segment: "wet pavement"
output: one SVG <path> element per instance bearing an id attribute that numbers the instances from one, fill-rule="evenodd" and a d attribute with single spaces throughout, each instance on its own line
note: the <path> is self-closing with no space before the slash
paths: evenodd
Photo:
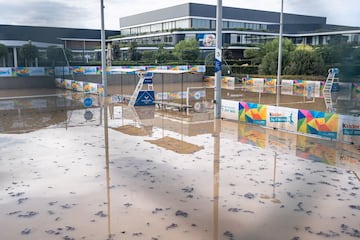
<path id="1" fill-rule="evenodd" d="M 83 108 L 83 95 L 66 92 L 55 92 L 55 96 L 38 99 L 28 98 L 30 104 L 23 108 L 11 109 L 8 101 L 8 109 L 0 112 L 0 205 L 1 239 L 7 240 L 18 239 L 160 239 L 269 240 L 356 239 L 360 239 L 360 150 L 358 146 L 343 144 L 321 139 L 307 137 L 224 120 L 214 121 L 208 113 L 193 113 L 191 117 L 183 113 L 165 112 L 152 108 L 133 109 L 120 105 L 100 109 L 96 97 L 92 108 Z M 24 104 L 18 99 L 19 106 Z"/>

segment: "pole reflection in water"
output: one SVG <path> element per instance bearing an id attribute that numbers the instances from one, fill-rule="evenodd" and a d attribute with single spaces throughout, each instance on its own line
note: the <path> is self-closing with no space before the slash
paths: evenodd
<path id="1" fill-rule="evenodd" d="M 106 175 L 106 188 L 107 198 L 107 202 L 108 230 L 108 239 L 112 239 L 111 228 L 111 208 L 110 189 L 110 175 L 109 156 L 109 145 L 108 126 L 108 110 L 106 102 L 103 109 L 104 113 L 104 132 L 105 152 L 105 157 L 106 165 L 105 163 Z"/>
<path id="2" fill-rule="evenodd" d="M 219 239 L 218 227 L 219 221 L 218 223 L 219 215 L 219 173 L 220 161 L 219 163 L 220 155 L 220 140 L 221 120 L 219 119 L 214 119 L 214 130 L 213 134 L 214 140 L 214 151 L 213 172 L 213 179 L 214 183 L 213 192 L 214 196 L 213 197 L 213 239 L 215 240 Z"/>

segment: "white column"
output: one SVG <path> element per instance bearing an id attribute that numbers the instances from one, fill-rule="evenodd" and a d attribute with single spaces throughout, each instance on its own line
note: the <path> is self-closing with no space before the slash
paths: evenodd
<path id="1" fill-rule="evenodd" d="M 14 67 L 18 67 L 17 56 L 17 50 L 15 46 L 13 49 L 13 53 Z"/>

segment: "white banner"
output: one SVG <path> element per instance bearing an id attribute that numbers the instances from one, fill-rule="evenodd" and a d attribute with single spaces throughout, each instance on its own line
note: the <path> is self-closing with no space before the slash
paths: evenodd
<path id="1" fill-rule="evenodd" d="M 238 101 L 226 100 L 222 99 L 221 102 L 221 117 L 227 119 L 234 120 L 238 121 L 239 111 L 239 103 Z"/>
<path id="2" fill-rule="evenodd" d="M 282 80 L 281 83 L 281 94 L 288 95 L 293 95 L 293 80 Z"/>
<path id="3" fill-rule="evenodd" d="M 338 134 L 338 138 L 341 142 L 342 141 L 350 143 L 353 143 L 360 146 L 360 117 L 341 115 L 339 115 Z"/>
<path id="4" fill-rule="evenodd" d="M 4 67 L 0 67 L 0 77 L 7 77 L 12 76 L 12 68 Z"/>
<path id="5" fill-rule="evenodd" d="M 297 128 L 298 110 L 296 109 L 291 108 L 279 107 L 268 105 L 267 107 L 266 126 L 268 127 L 280 129 L 289 131 L 293 132 L 297 132 Z"/>

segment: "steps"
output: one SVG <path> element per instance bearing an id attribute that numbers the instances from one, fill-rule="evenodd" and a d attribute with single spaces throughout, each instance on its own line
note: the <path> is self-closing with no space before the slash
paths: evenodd
<path id="1" fill-rule="evenodd" d="M 338 68 L 330 68 L 328 71 L 328 76 L 326 80 L 325 85 L 323 89 L 323 94 L 326 107 L 327 111 L 330 112 L 335 112 L 335 105 L 332 100 L 332 94 L 331 94 L 334 82 L 338 82 L 338 75 L 339 71 Z"/>
<path id="2" fill-rule="evenodd" d="M 134 91 L 131 97 L 130 98 L 128 105 L 130 106 L 134 106 L 135 104 L 140 91 L 143 90 L 143 87 L 145 83 L 148 87 L 147 91 L 148 90 L 153 90 L 152 73 L 150 73 L 138 72 L 138 75 L 140 78 Z"/>

